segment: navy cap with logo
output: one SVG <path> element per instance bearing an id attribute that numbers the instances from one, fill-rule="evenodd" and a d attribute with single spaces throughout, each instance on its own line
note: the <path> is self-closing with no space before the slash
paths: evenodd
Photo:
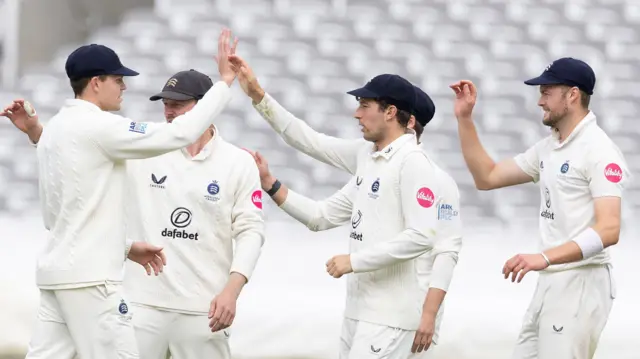
<path id="1" fill-rule="evenodd" d="M 577 87 L 589 95 L 592 95 L 595 87 L 596 79 L 595 73 L 589 65 L 581 60 L 569 57 L 565 57 L 556 60 L 547 67 L 541 75 L 535 78 L 525 81 L 526 85 L 565 85 L 573 87 Z"/>
<path id="2" fill-rule="evenodd" d="M 416 98 L 415 103 L 415 107 L 414 116 L 417 122 L 424 126 L 430 122 L 433 118 L 436 110 L 435 105 L 431 98 L 421 89 L 415 85 Z"/>
<path id="3" fill-rule="evenodd" d="M 187 71 L 182 71 L 175 74 L 167 81 L 161 92 L 150 97 L 150 101 L 156 101 L 162 99 L 168 99 L 181 101 L 194 99 L 198 100 L 202 99 L 209 89 L 213 86 L 213 82 L 209 76 L 192 69 Z"/>
<path id="4" fill-rule="evenodd" d="M 377 99 L 382 99 L 395 106 L 399 109 L 411 113 L 415 113 L 415 109 L 416 93 L 415 88 L 410 82 L 398 75 L 390 74 L 383 74 L 375 77 L 368 82 L 361 88 L 346 92 L 358 98 Z"/>
<path id="5" fill-rule="evenodd" d="M 111 49 L 103 45 L 95 44 L 91 44 L 82 46 L 73 51 L 68 57 L 65 66 L 66 73 L 69 79 L 74 80 L 105 75 L 134 76 L 140 75 L 139 73 L 124 66 L 121 62 L 117 54 Z"/>

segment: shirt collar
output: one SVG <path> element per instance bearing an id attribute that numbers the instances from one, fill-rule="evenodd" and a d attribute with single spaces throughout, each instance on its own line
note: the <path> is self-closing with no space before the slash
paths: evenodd
<path id="1" fill-rule="evenodd" d="M 67 99 L 65 102 L 65 107 L 82 107 L 89 110 L 96 111 L 102 111 L 98 106 L 91 102 L 82 99 L 78 99 L 77 98 L 73 99 Z"/>
<path id="2" fill-rule="evenodd" d="M 213 124 L 213 136 L 204 146 L 199 153 L 192 157 L 189 153 L 186 148 L 182 148 L 181 150 L 186 157 L 194 161 L 203 161 L 207 159 L 218 145 L 221 140 L 221 137 L 218 128 Z"/>
<path id="3" fill-rule="evenodd" d="M 556 148 L 561 148 L 569 143 L 576 137 L 580 135 L 584 130 L 586 128 L 591 125 L 596 123 L 596 118 L 595 114 L 590 110 L 587 115 L 583 118 L 564 141 L 562 142 L 559 141 L 559 132 L 552 128 L 552 136 L 555 140 Z"/>
<path id="4" fill-rule="evenodd" d="M 378 151 L 373 150 L 371 153 L 372 158 L 376 158 L 381 157 L 388 160 L 401 148 L 406 144 L 412 141 L 416 142 L 415 132 L 410 132 L 401 136 L 388 145 L 382 149 Z"/>

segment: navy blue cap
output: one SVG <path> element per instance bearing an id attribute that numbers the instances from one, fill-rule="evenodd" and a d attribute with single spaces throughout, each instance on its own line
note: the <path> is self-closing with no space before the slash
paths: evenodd
<path id="1" fill-rule="evenodd" d="M 557 59 L 551 64 L 550 64 L 540 76 L 523 82 L 528 85 L 565 85 L 573 87 L 577 87 L 589 95 L 592 95 L 595 87 L 596 79 L 595 73 L 589 65 L 583 61 L 569 57 Z"/>
<path id="2" fill-rule="evenodd" d="M 415 107 L 414 116 L 417 122 L 424 126 L 430 122 L 433 118 L 436 110 L 435 105 L 431 98 L 421 89 L 415 85 L 416 98 L 415 103 Z"/>
<path id="3" fill-rule="evenodd" d="M 72 80 L 97 76 L 106 75 L 135 76 L 139 75 L 139 73 L 124 66 L 121 62 L 117 54 L 111 49 L 106 46 L 95 44 L 81 46 L 70 54 L 66 62 L 65 68 L 68 78 Z"/>
<path id="4" fill-rule="evenodd" d="M 198 100 L 202 99 L 207 92 L 213 85 L 211 78 L 205 74 L 192 69 L 187 71 L 182 71 L 175 74 L 167 81 L 161 92 L 150 97 L 150 101 L 156 101 L 162 99 L 168 99 L 181 101 L 194 99 Z"/>
<path id="5" fill-rule="evenodd" d="M 413 114 L 415 111 L 415 103 L 416 97 L 415 88 L 410 82 L 398 75 L 390 74 L 383 74 L 375 77 L 366 83 L 364 87 L 347 92 L 349 94 L 359 98 L 376 99 L 381 99 L 395 106 L 399 109 Z"/>

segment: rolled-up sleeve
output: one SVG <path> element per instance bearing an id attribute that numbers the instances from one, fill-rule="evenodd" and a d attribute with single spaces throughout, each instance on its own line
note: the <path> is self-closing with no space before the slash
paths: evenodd
<path id="1" fill-rule="evenodd" d="M 599 148 L 595 151 L 591 151 L 591 155 L 587 157 L 589 162 L 586 176 L 589 182 L 589 188 L 593 198 L 604 197 L 622 197 L 623 190 L 630 179 L 630 172 L 622 154 L 617 148 L 602 146 L 605 148 Z"/>
<path id="2" fill-rule="evenodd" d="M 514 157 L 514 160 L 520 169 L 528 175 L 533 178 L 533 182 L 537 183 L 539 181 L 540 169 L 539 149 L 543 145 L 543 141 L 547 141 L 544 139 L 534 145 L 524 152 L 519 154 Z"/>

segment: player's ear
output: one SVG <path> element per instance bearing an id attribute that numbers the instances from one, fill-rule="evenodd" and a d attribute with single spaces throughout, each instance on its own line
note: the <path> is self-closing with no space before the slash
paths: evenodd
<path id="1" fill-rule="evenodd" d="M 407 127 L 411 129 L 415 129 L 416 119 L 415 120 L 415 115 L 411 115 L 409 120 L 407 124 Z"/>
<path id="2" fill-rule="evenodd" d="M 389 105 L 386 110 L 386 115 L 387 119 L 392 119 L 395 117 L 396 117 L 398 111 L 396 106 L 392 105 Z"/>

